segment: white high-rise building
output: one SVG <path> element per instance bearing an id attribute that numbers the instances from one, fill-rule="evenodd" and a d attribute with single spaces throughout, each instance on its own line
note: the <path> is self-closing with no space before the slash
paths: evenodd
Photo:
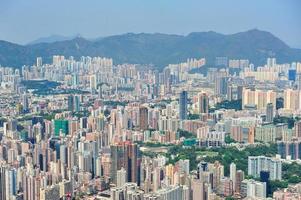
<path id="1" fill-rule="evenodd" d="M 125 169 L 123 168 L 121 168 L 121 169 L 117 171 L 117 187 L 121 187 L 124 186 L 127 181 L 127 173 Z"/>
<path id="2" fill-rule="evenodd" d="M 266 198 L 267 194 L 266 193 L 266 184 L 265 182 L 261 182 L 250 179 L 246 179 L 242 181 L 242 192 L 241 192 L 243 197 L 258 198 Z"/>
<path id="3" fill-rule="evenodd" d="M 259 177 L 260 177 L 260 172 L 263 171 L 269 171 L 270 175 L 270 180 L 281 180 L 282 178 L 282 163 L 280 159 L 267 157 L 263 156 L 249 156 L 248 159 L 248 175 L 250 175 L 256 178 Z"/>
<path id="4" fill-rule="evenodd" d="M 231 163 L 230 166 L 230 180 L 232 181 L 233 185 L 233 191 L 235 191 L 236 179 L 236 164 L 235 163 Z"/>
<path id="5" fill-rule="evenodd" d="M 43 65 L 42 61 L 42 57 L 37 57 L 36 62 L 37 67 L 41 67 Z"/>
<path id="6" fill-rule="evenodd" d="M 272 67 L 276 66 L 276 58 L 267 58 L 267 67 Z"/>

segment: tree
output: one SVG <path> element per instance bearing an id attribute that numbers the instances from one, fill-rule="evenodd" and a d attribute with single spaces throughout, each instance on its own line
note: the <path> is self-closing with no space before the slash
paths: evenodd
<path id="1" fill-rule="evenodd" d="M 227 144 L 233 143 L 237 142 L 233 139 L 232 139 L 230 135 L 226 135 L 225 140 L 226 145 Z"/>
<path id="2" fill-rule="evenodd" d="M 190 138 L 196 138 L 195 134 L 191 132 L 185 130 L 179 129 L 178 128 L 179 137 Z"/>
<path id="3" fill-rule="evenodd" d="M 188 117 L 189 120 L 195 120 L 200 119 L 200 115 L 198 114 L 189 114 Z"/>
<path id="4" fill-rule="evenodd" d="M 216 110 L 223 109 L 227 109 L 242 110 L 242 101 L 240 98 L 239 100 L 235 100 L 231 101 L 226 100 L 216 104 L 214 108 L 210 108 L 209 112 L 214 112 Z"/>
<path id="5" fill-rule="evenodd" d="M 278 189 L 287 188 L 288 186 L 288 182 L 286 181 L 282 181 L 277 180 L 273 181 L 269 181 L 269 184 L 270 190 L 269 190 L 271 194 Z"/>

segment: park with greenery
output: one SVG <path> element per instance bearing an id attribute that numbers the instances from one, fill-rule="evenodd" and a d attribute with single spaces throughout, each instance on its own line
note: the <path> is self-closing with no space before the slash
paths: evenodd
<path id="1" fill-rule="evenodd" d="M 209 111 L 210 112 L 214 112 L 215 110 L 224 109 L 233 109 L 237 111 L 238 110 L 242 110 L 242 100 L 240 99 L 238 100 L 234 100 L 230 101 L 226 100 L 216 104 L 215 106 L 210 108 Z"/>
<path id="2" fill-rule="evenodd" d="M 230 166 L 232 162 L 236 164 L 237 170 L 243 170 L 247 178 L 253 178 L 248 176 L 247 177 L 248 163 L 248 156 L 257 156 L 264 155 L 270 157 L 274 157 L 277 153 L 277 144 L 261 144 L 249 146 L 240 149 L 234 146 L 227 146 L 220 148 L 201 148 L 194 146 L 189 147 L 181 145 L 154 143 L 148 143 L 143 146 L 156 147 L 168 147 L 168 153 L 161 153 L 168 158 L 168 164 L 174 164 L 178 161 L 182 159 L 188 159 L 190 162 L 190 170 L 196 170 L 199 162 L 203 161 L 211 163 L 218 161 L 224 166 L 224 172 L 225 176 L 229 176 Z M 280 188 L 286 188 L 290 184 L 301 183 L 301 165 L 294 162 L 289 164 L 287 163 L 283 163 L 282 168 L 283 178 L 281 181 L 277 180 L 269 182 L 269 189 L 270 195 L 276 190 Z M 147 152 L 143 155 L 154 157 L 158 154 L 157 153 L 151 152 Z M 182 131 L 181 131 L 182 136 L 188 134 Z"/>

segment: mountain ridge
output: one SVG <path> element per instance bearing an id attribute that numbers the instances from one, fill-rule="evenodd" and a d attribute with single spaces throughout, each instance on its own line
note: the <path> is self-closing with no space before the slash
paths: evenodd
<path id="1" fill-rule="evenodd" d="M 53 34 L 45 37 L 43 37 L 39 38 L 29 42 L 29 43 L 25 44 L 28 45 L 33 45 L 41 43 L 52 43 L 62 41 L 70 40 L 75 38 L 81 35 L 79 34 L 72 36 L 66 36 L 55 34 Z"/>
<path id="2" fill-rule="evenodd" d="M 205 57 L 210 65 L 214 65 L 215 57 L 221 56 L 225 56 L 231 59 L 248 59 L 256 65 L 261 65 L 265 63 L 267 57 L 275 56 L 280 63 L 296 61 L 301 61 L 301 49 L 292 48 L 275 36 L 269 32 L 256 29 L 252 29 L 247 31 L 231 34 L 223 34 L 212 31 L 202 32 L 193 32 L 187 35 L 183 35 L 156 33 L 129 33 L 104 37 L 98 40 L 90 40 L 78 36 L 69 40 L 58 41 L 47 43 L 41 43 L 26 45 L 20 45 L 0 40 L 0 65 L 19 68 L 23 65 L 31 65 L 35 63 L 36 57 L 42 57 L 45 63 L 51 62 L 53 55 L 63 55 L 67 57 L 72 56 L 78 58 L 81 56 L 96 56 L 111 57 L 116 64 L 125 63 L 152 64 L 159 69 L 171 63 L 176 63 L 184 61 L 188 58 L 196 58 Z"/>

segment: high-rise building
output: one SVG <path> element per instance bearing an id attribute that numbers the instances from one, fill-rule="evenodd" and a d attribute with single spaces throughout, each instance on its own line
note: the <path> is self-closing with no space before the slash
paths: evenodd
<path id="1" fill-rule="evenodd" d="M 36 65 L 37 67 L 41 67 L 43 65 L 42 58 L 43 57 L 37 57 L 36 61 Z"/>
<path id="2" fill-rule="evenodd" d="M 77 94 L 75 97 L 74 95 L 74 110 L 75 112 L 79 112 L 80 110 L 80 98 Z"/>
<path id="3" fill-rule="evenodd" d="M 228 57 L 216 57 L 215 61 L 215 65 L 218 66 L 228 67 Z"/>
<path id="4" fill-rule="evenodd" d="M 23 112 L 28 112 L 29 106 L 29 102 L 27 94 L 23 94 L 22 96 L 22 100 Z"/>
<path id="5" fill-rule="evenodd" d="M 215 82 L 216 78 L 217 70 L 217 68 L 209 68 L 207 71 L 207 81 L 210 82 Z"/>
<path id="6" fill-rule="evenodd" d="M 54 132 L 55 136 L 60 136 L 60 133 L 64 134 L 62 135 L 67 135 L 69 132 L 69 125 L 68 120 L 58 119 L 59 120 L 54 120 Z"/>
<path id="7" fill-rule="evenodd" d="M 184 120 L 187 119 L 187 106 L 188 96 L 187 91 L 183 91 L 180 93 L 179 102 L 179 118 L 180 120 Z"/>
<path id="8" fill-rule="evenodd" d="M 237 98 L 238 100 L 242 100 L 243 93 L 243 89 L 244 87 L 240 85 L 238 86 L 237 87 Z"/>
<path id="9" fill-rule="evenodd" d="M 289 69 L 288 72 L 288 80 L 293 81 L 297 80 L 296 79 L 296 69 Z"/>
<path id="10" fill-rule="evenodd" d="M 216 163 L 210 163 L 208 166 L 209 171 L 213 173 L 212 187 L 213 191 L 217 191 L 220 185 L 221 178 L 224 177 L 224 167 L 220 162 L 216 161 L 214 162 Z"/>
<path id="11" fill-rule="evenodd" d="M 141 106 L 140 108 L 139 106 L 139 121 L 140 129 L 142 130 L 146 130 L 148 127 L 148 109 L 145 107 Z"/>
<path id="12" fill-rule="evenodd" d="M 242 181 L 242 189 L 241 193 L 242 197 L 259 198 L 266 198 L 267 194 L 266 193 L 266 183 L 257 181 L 250 179 L 246 179 Z"/>
<path id="13" fill-rule="evenodd" d="M 295 123 L 294 125 L 295 129 L 295 137 L 300 138 L 301 138 L 301 120 L 296 122 Z"/>
<path id="14" fill-rule="evenodd" d="M 230 134 L 231 138 L 238 142 L 243 142 L 243 130 L 242 126 L 238 125 L 232 125 L 230 130 Z"/>
<path id="15" fill-rule="evenodd" d="M 297 87 L 300 92 L 301 89 L 301 73 L 297 73 L 296 77 Z"/>
<path id="16" fill-rule="evenodd" d="M 227 95 L 228 89 L 228 77 L 226 77 L 223 73 L 222 75 L 220 71 L 217 75 L 216 79 L 215 80 L 215 94 L 218 95 Z"/>
<path id="17" fill-rule="evenodd" d="M 232 181 L 233 187 L 233 191 L 235 191 L 236 181 L 236 164 L 235 163 L 231 163 L 230 166 L 230 180 Z"/>
<path id="18" fill-rule="evenodd" d="M 8 188 L 6 188 L 7 194 L 7 196 L 12 197 L 16 195 L 17 193 L 17 187 L 16 183 L 17 185 L 16 169 L 9 169 L 6 174 L 6 176 L 7 180 L 6 178 Z"/>
<path id="19" fill-rule="evenodd" d="M 111 145 L 111 174 L 112 182 L 117 185 L 117 171 L 122 169 L 123 168 L 126 170 L 127 174 L 127 182 L 134 182 L 140 185 L 140 173 L 141 155 L 140 151 L 137 145 L 130 142 L 122 142 L 124 143 L 120 143 Z"/>
<path id="20" fill-rule="evenodd" d="M 209 99 L 207 94 L 205 93 L 200 93 L 198 96 L 198 101 L 199 113 L 208 113 L 209 111 Z"/>
<path id="21" fill-rule="evenodd" d="M 83 117 L 81 118 L 80 119 L 80 129 L 84 129 L 87 128 L 88 121 L 87 117 Z"/>
<path id="22" fill-rule="evenodd" d="M 267 67 L 275 67 L 276 65 L 276 58 L 267 58 Z"/>
<path id="23" fill-rule="evenodd" d="M 276 104 L 276 92 L 275 92 L 271 90 L 266 91 L 258 90 L 253 90 L 244 88 L 243 90 L 242 97 L 242 107 L 244 108 L 247 106 L 254 106 L 259 110 L 265 110 L 268 103 L 272 103 L 273 106 L 277 105 Z"/>
<path id="24" fill-rule="evenodd" d="M 266 107 L 266 122 L 270 122 L 269 123 L 273 122 L 274 114 L 274 110 L 273 112 L 274 108 L 274 107 L 272 103 L 268 103 Z"/>
<path id="25" fill-rule="evenodd" d="M 101 99 L 103 98 L 103 93 L 102 84 L 99 84 L 98 87 L 98 98 Z"/>
<path id="26" fill-rule="evenodd" d="M 127 178 L 126 174 L 127 174 L 125 169 L 123 168 L 121 168 L 121 169 L 117 171 L 117 185 L 115 186 L 120 187 L 122 187 L 127 182 Z"/>
<path id="27" fill-rule="evenodd" d="M 301 107 L 300 100 L 299 100 L 301 96 L 301 92 L 298 90 L 297 90 L 288 89 L 284 90 L 284 95 L 283 93 L 284 99 L 284 109 L 291 110 L 299 110 Z"/>
<path id="28" fill-rule="evenodd" d="M 277 144 L 277 149 L 278 153 L 281 157 L 281 158 L 285 159 L 289 157 L 293 160 L 301 159 L 301 141 L 296 138 L 291 141 L 278 141 Z"/>
<path id="29" fill-rule="evenodd" d="M 255 132 L 255 139 L 259 141 L 267 143 L 272 142 L 276 142 L 277 136 L 277 129 L 275 125 L 271 124 L 266 124 L 268 125 L 258 126 L 256 127 Z"/>
<path id="30" fill-rule="evenodd" d="M 221 182 L 217 192 L 217 194 L 225 196 L 232 196 L 233 194 L 233 183 L 231 179 L 227 177 L 222 177 L 221 180 Z"/>
<path id="31" fill-rule="evenodd" d="M 45 200 L 60 199 L 60 188 L 58 184 L 56 184 L 54 185 L 48 186 L 44 188 L 40 188 L 40 195 L 39 199 L 41 200 Z"/>
<path id="32" fill-rule="evenodd" d="M 211 186 L 208 186 L 210 185 L 205 183 L 205 182 L 198 179 L 193 179 L 192 182 L 192 199 L 204 200 L 209 199 L 208 197 L 211 192 L 212 194 Z"/>
<path id="33" fill-rule="evenodd" d="M 74 87 L 78 86 L 79 82 L 79 78 L 78 74 L 74 74 L 73 76 L 72 74 L 72 86 L 76 86 Z"/>
<path id="34" fill-rule="evenodd" d="M 260 181 L 266 183 L 266 194 L 269 194 L 270 190 L 269 192 L 269 171 L 260 171 Z"/>
<path id="35" fill-rule="evenodd" d="M 260 176 L 260 172 L 263 171 L 269 171 L 270 173 L 270 179 L 273 180 L 281 180 L 282 178 L 282 163 L 280 159 L 267 157 L 263 156 L 249 156 L 248 159 L 248 175 L 250 175 L 256 178 L 259 178 Z"/>
<path id="36" fill-rule="evenodd" d="M 68 102 L 67 100 L 68 107 L 68 111 L 73 112 L 74 110 L 74 99 L 73 95 L 68 95 Z"/>
<path id="37" fill-rule="evenodd" d="M 254 127 L 250 127 L 249 129 L 248 136 L 248 143 L 250 144 L 254 144 L 255 140 L 255 128 Z"/>
<path id="38" fill-rule="evenodd" d="M 91 75 L 90 78 L 90 90 L 92 91 L 96 90 L 97 84 L 97 79 L 96 75 Z"/>
<path id="39" fill-rule="evenodd" d="M 6 167 L 4 166 L 0 166 L 0 199 L 4 199 L 2 200 L 6 199 L 6 189 L 7 191 L 6 184 Z"/>
<path id="40" fill-rule="evenodd" d="M 241 170 L 237 170 L 236 175 L 236 180 L 235 189 L 234 191 L 239 194 L 241 193 L 241 186 L 242 182 L 244 179 L 244 172 Z"/>
<path id="41" fill-rule="evenodd" d="M 185 196 L 184 198 L 184 194 L 185 192 L 187 197 L 187 193 L 188 187 L 182 186 L 178 186 L 178 185 L 176 186 L 167 186 L 153 193 L 145 194 L 143 197 L 144 200 L 153 200 L 157 199 L 172 200 L 186 200 Z M 142 199 L 140 198 L 134 198 L 137 199 Z"/>

